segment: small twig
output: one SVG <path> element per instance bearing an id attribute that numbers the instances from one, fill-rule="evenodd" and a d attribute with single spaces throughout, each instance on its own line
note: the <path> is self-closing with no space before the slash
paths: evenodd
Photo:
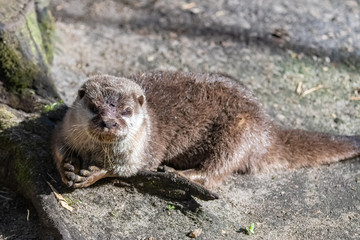
<path id="1" fill-rule="evenodd" d="M 30 211 L 31 210 L 27 209 L 27 216 L 26 219 L 28 223 L 29 221 Z"/>
<path id="2" fill-rule="evenodd" d="M 318 85 L 318 86 L 307 90 L 303 92 L 301 96 L 304 97 L 304 96 L 309 94 L 320 89 L 324 87 L 323 85 Z"/>
<path id="3" fill-rule="evenodd" d="M 12 198 L 10 198 L 0 195 L 1 198 L 8 200 L 12 200 Z"/>
<path id="4" fill-rule="evenodd" d="M 56 184 L 57 181 L 48 173 L 47 174 Z"/>
<path id="5" fill-rule="evenodd" d="M 298 95 L 301 95 L 302 91 L 302 87 L 303 83 L 301 82 L 299 82 L 297 87 L 296 91 Z"/>
<path id="6" fill-rule="evenodd" d="M 188 10 L 193 8 L 197 6 L 196 5 L 193 1 L 192 3 L 189 3 L 182 5 L 182 9 L 184 10 Z"/>
<path id="7" fill-rule="evenodd" d="M 48 185 L 49 185 L 55 196 L 59 202 L 61 206 L 70 211 L 73 211 L 73 207 L 71 207 L 63 196 L 57 192 L 55 188 L 48 182 L 46 181 Z"/>
<path id="8" fill-rule="evenodd" d="M 360 101 L 360 96 L 351 96 L 349 99 L 349 100 L 354 101 Z"/>

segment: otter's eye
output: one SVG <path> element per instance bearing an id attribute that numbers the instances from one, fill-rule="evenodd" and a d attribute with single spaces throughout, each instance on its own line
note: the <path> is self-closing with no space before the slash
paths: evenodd
<path id="1" fill-rule="evenodd" d="M 130 116 L 132 113 L 132 109 L 129 107 L 128 107 L 120 114 L 123 116 Z"/>

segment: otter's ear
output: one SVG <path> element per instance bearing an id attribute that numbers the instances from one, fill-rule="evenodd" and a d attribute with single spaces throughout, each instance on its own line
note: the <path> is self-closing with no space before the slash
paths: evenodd
<path id="1" fill-rule="evenodd" d="M 78 90 L 78 95 L 79 99 L 82 99 L 84 97 L 85 93 L 85 89 L 81 88 Z"/>
<path id="2" fill-rule="evenodd" d="M 144 104 L 145 100 L 145 96 L 144 95 L 140 95 L 142 96 L 137 97 L 138 102 L 140 105 L 141 106 Z"/>

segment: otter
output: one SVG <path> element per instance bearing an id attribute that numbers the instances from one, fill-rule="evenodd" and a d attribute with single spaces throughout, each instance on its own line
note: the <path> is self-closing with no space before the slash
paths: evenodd
<path id="1" fill-rule="evenodd" d="M 63 181 L 66 185 L 76 188 L 86 187 L 105 177 L 126 177 L 134 175 L 142 169 L 152 169 L 162 164 L 173 167 L 190 180 L 210 189 L 216 188 L 232 173 L 253 173 L 283 169 L 292 169 L 330 163 L 352 158 L 360 155 L 360 136 L 341 136 L 295 129 L 286 129 L 278 125 L 265 113 L 260 104 L 251 91 L 238 81 L 226 75 L 210 73 L 154 72 L 134 74 L 126 78 L 106 75 L 96 75 L 89 78 L 78 91 L 78 96 L 55 131 L 53 145 L 53 153 L 56 165 Z"/>

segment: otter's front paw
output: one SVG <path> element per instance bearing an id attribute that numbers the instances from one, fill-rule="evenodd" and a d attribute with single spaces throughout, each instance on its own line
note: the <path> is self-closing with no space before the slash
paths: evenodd
<path id="1" fill-rule="evenodd" d="M 62 169 L 64 170 L 61 173 L 62 181 L 69 187 L 73 186 L 75 180 L 77 175 L 75 173 L 75 166 L 70 163 L 66 162 L 65 164 L 64 162 Z"/>
<path id="2" fill-rule="evenodd" d="M 76 188 L 82 188 L 87 187 L 93 184 L 97 181 L 107 176 L 108 171 L 99 168 L 95 166 L 90 166 L 88 169 L 84 169 L 80 170 L 79 175 L 75 175 L 73 187 Z"/>

